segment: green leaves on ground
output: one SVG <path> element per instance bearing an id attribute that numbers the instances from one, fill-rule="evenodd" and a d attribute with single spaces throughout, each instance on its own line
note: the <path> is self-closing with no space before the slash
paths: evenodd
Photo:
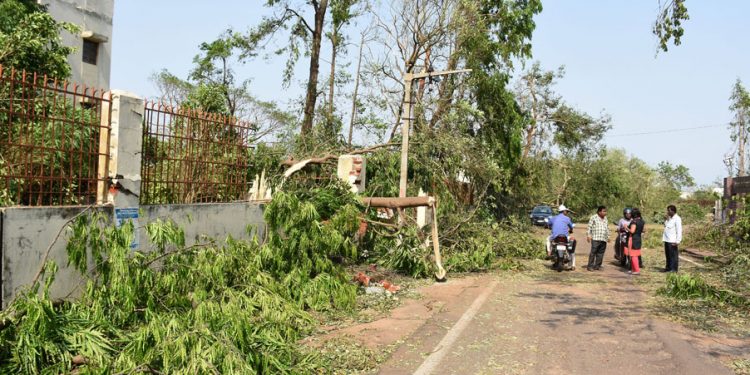
<path id="1" fill-rule="evenodd" d="M 737 307 L 750 306 L 750 301 L 738 294 L 726 289 L 720 289 L 709 284 L 698 275 L 690 274 L 681 274 L 671 273 L 667 275 L 665 286 L 659 290 L 661 294 L 678 299 L 691 300 L 700 299 L 713 302 L 726 303 Z"/>
<path id="2" fill-rule="evenodd" d="M 446 266 L 450 272 L 471 272 L 484 271 L 497 266 L 502 268 L 508 265 L 503 262 L 538 258 L 544 254 L 544 244 L 524 227 L 513 221 L 496 224 L 472 223 L 464 225 L 458 235 L 461 240 L 445 248 Z"/>
<path id="3" fill-rule="evenodd" d="M 68 250 L 71 263 L 81 271 L 92 265 L 83 295 L 76 301 L 53 302 L 47 294 L 57 266 L 49 264 L 41 296 L 33 289 L 20 295 L 0 316 L 0 373 L 63 373 L 77 371 L 96 373 L 121 372 L 152 372 L 183 374 L 210 373 L 309 373 L 324 370 L 327 366 L 316 352 L 302 352 L 297 341 L 312 330 L 314 321 L 309 311 L 344 310 L 354 308 L 356 289 L 332 258 L 345 262 L 357 257 L 352 237 L 359 226 L 358 211 L 351 194 L 345 195 L 338 205 L 302 199 L 293 193 L 278 193 L 267 208 L 268 235 L 265 243 L 228 240 L 222 245 L 208 243 L 185 246 L 184 233 L 171 222 L 153 222 L 145 228 L 155 248 L 150 253 L 131 252 L 129 246 L 133 238 L 133 226 L 128 224 L 118 228 L 107 225 L 101 215 L 79 218 L 70 228 Z"/>

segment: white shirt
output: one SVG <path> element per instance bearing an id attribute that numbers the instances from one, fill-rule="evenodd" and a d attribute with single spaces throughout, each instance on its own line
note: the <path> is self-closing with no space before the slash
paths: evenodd
<path id="1" fill-rule="evenodd" d="M 664 224 L 663 242 L 679 244 L 682 240 L 682 223 L 681 219 L 679 215 L 675 214 L 675 215 L 668 219 Z"/>

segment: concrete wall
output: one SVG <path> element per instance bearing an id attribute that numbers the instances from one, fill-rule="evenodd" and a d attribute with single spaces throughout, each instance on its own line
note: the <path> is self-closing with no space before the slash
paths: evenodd
<path id="1" fill-rule="evenodd" d="M 0 245 L 2 269 L 1 299 L 3 309 L 18 290 L 31 283 L 42 265 L 42 260 L 47 249 L 52 243 L 59 230 L 65 223 L 84 209 L 80 207 L 67 207 L 33 208 L 20 207 L 0 209 L 1 222 Z M 57 282 L 52 286 L 51 293 L 56 297 L 61 298 L 72 292 L 79 283 L 81 276 L 73 269 L 66 267 L 67 263 L 65 233 L 60 238 L 51 249 L 49 259 L 55 261 L 60 268 L 56 276 Z"/>
<path id="2" fill-rule="evenodd" d="M 219 240 L 223 240 L 230 236 L 236 239 L 250 239 L 253 233 L 262 238 L 265 234 L 265 223 L 263 219 L 263 205 L 248 203 L 208 203 L 206 204 L 190 204 L 141 206 L 142 221 L 149 222 L 158 219 L 171 219 L 186 231 L 186 245 L 204 242 L 206 237 Z M 139 234 L 141 249 L 146 249 L 143 244 L 150 246 L 144 229 Z"/>
<path id="3" fill-rule="evenodd" d="M 87 86 L 105 90 L 109 89 L 111 65 L 114 0 L 41 0 L 42 4 L 47 5 L 48 11 L 57 21 L 72 23 L 81 26 L 81 34 L 76 35 L 66 32 L 62 33 L 63 43 L 76 49 L 67 59 L 72 69 L 72 82 L 81 83 Z M 99 42 L 99 48 L 96 65 L 87 64 L 82 61 L 83 36 Z"/>
<path id="4" fill-rule="evenodd" d="M 17 292 L 29 286 L 40 268 L 46 251 L 63 225 L 85 208 L 79 207 L 51 207 L 47 208 L 27 207 L 0 208 L 0 267 L 2 275 L 0 289 L 1 306 L 5 307 Z M 263 220 L 263 205 L 248 203 L 219 203 L 212 204 L 167 205 L 159 206 L 142 206 L 140 212 L 139 225 L 143 226 L 147 223 L 159 218 L 163 220 L 170 219 L 176 222 L 185 232 L 187 245 L 203 242 L 214 238 L 219 244 L 229 236 L 238 239 L 251 239 L 253 233 L 262 237 L 265 233 L 265 224 Z M 82 277 L 76 270 L 67 266 L 66 237 L 64 233 L 51 249 L 49 260 L 55 261 L 59 267 L 51 292 L 53 298 L 63 298 L 77 295 L 83 286 Z M 140 251 L 148 251 L 152 248 L 145 230 L 141 227 L 138 231 Z M 113 216 L 113 207 L 102 207 L 97 210 Z"/>

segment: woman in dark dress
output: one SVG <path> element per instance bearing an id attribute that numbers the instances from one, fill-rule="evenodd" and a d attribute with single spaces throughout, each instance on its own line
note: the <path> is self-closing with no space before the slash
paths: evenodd
<path id="1" fill-rule="evenodd" d="M 629 244 L 629 254 L 631 261 L 631 269 L 630 273 L 634 275 L 640 275 L 640 266 L 639 257 L 641 256 L 642 238 L 645 226 L 645 223 L 638 208 L 632 210 L 632 216 L 633 218 L 629 226 L 630 235 L 628 240 Z"/>

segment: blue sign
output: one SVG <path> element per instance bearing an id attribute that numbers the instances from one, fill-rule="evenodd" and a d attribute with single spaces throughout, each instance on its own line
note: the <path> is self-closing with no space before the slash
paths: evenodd
<path id="1" fill-rule="evenodd" d="M 131 249 L 137 249 L 139 246 L 139 225 L 138 221 L 139 217 L 139 208 L 115 208 L 114 213 L 116 226 L 119 227 L 124 223 L 131 221 L 133 225 L 134 229 L 134 238 L 130 246 Z"/>

